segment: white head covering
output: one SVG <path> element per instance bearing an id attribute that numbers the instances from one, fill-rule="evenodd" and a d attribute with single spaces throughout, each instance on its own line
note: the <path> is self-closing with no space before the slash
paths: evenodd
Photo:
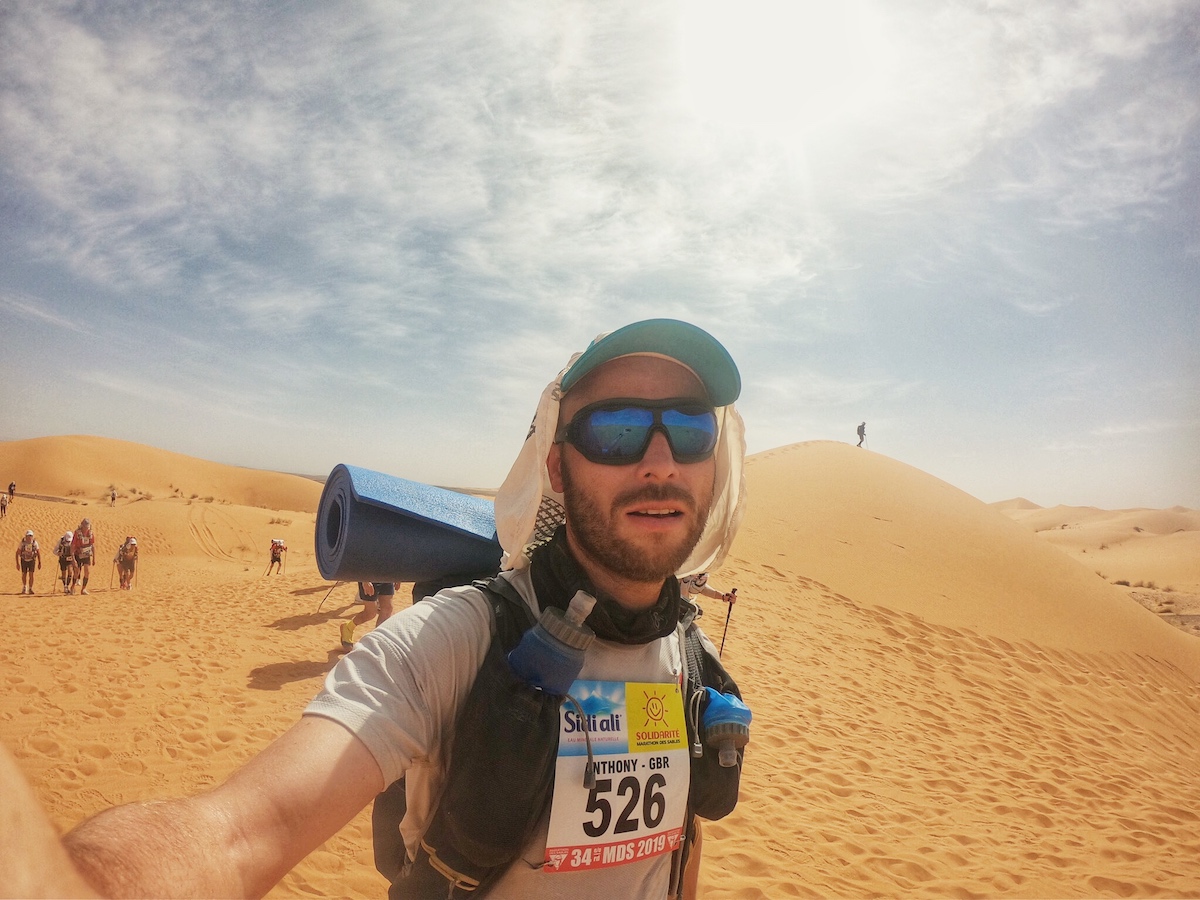
<path id="1" fill-rule="evenodd" d="M 495 509 L 497 535 L 503 549 L 502 569 L 522 569 L 528 566 L 531 549 L 548 539 L 565 519 L 564 497 L 550 485 L 546 462 L 558 423 L 563 378 L 584 353 L 575 353 L 561 372 L 542 392 L 531 428 L 514 464 L 496 496 Z M 676 574 L 685 575 L 716 568 L 728 553 L 743 515 L 745 491 L 744 464 L 745 450 L 744 423 L 731 401 L 716 410 L 720 432 L 714 455 L 716 464 L 714 495 L 707 524 L 696 546 Z M 601 333 L 592 343 L 590 351 L 609 335 Z M 572 384 L 581 377 L 573 373 Z"/>

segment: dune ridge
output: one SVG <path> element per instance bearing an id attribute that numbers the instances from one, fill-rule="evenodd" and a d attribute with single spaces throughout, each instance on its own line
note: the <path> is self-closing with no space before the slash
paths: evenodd
<path id="1" fill-rule="evenodd" d="M 1041 539 L 1063 551 L 1086 567 L 1099 571 L 1109 581 L 1154 581 L 1159 586 L 1187 592 L 1200 592 L 1200 511 L 1183 508 L 1112 510 L 1059 506 L 1047 509 L 1005 510 L 1008 516 L 1036 533 Z"/>
<path id="2" fill-rule="evenodd" d="M 315 512 L 323 485 L 303 476 L 243 468 L 208 461 L 131 442 L 95 436 L 72 435 L 0 442 L 0 473 L 7 473 L 5 485 L 15 477 L 21 493 L 42 494 L 107 504 L 113 486 L 120 500 L 154 498 L 223 500 L 245 506 L 258 506 L 270 509 Z"/>
<path id="3" fill-rule="evenodd" d="M 1200 669 L 1200 639 L 1171 628 L 1035 530 L 918 470 L 853 446 L 816 441 L 757 454 L 748 463 L 749 510 L 732 554 L 710 581 L 720 589 L 739 588 L 736 607 L 705 599 L 703 622 L 755 713 L 739 805 L 731 817 L 706 825 L 701 884 L 704 898 L 853 897 L 1125 897 L 1200 896 Z M 238 481 L 213 470 L 214 502 L 167 497 L 119 501 L 116 507 L 18 498 L 0 533 L 10 550 L 28 522 L 36 522 L 44 543 L 91 512 L 102 544 L 96 591 L 88 598 L 49 595 L 50 561 L 38 576 L 39 595 L 20 597 L 16 571 L 0 577 L 0 601 L 7 640 L 0 644 L 0 733 L 60 829 L 112 803 L 189 793 L 216 783 L 292 723 L 337 657 L 337 622 L 355 611 L 353 585 L 332 586 L 320 578 L 311 555 L 313 516 L 301 510 L 259 508 Z M 286 876 L 269 897 L 383 897 L 385 884 L 373 868 L 366 810 Z M 103 570 L 118 538 L 129 530 L 146 546 L 134 591 L 109 590 Z M 281 531 L 290 541 L 287 575 L 263 577 L 269 539 Z M 161 451 L 129 445 L 121 449 L 131 466 L 159 459 Z M 107 483 L 83 464 L 62 483 Z M 13 472 L 22 490 L 43 478 L 51 473 Z M 164 482 L 182 487 L 187 464 Z"/>
<path id="4" fill-rule="evenodd" d="M 758 558 L 785 557 L 793 568 L 848 595 L 907 612 L 950 627 L 967 627 L 1010 640 L 1029 640 L 1074 650 L 1150 652 L 1200 678 L 1197 642 L 1148 613 L 1125 594 L 1056 549 L 1038 541 L 1006 515 L 926 473 L 869 451 L 851 454 L 846 444 L 812 441 L 756 454 L 749 462 L 747 478 L 769 487 L 753 491 L 737 549 L 740 556 L 744 539 Z"/>

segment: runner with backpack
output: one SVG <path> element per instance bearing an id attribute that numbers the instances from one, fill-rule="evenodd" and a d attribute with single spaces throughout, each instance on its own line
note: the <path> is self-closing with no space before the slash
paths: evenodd
<path id="1" fill-rule="evenodd" d="M 679 579 L 682 597 L 696 608 L 696 618 L 703 616 L 703 610 L 696 601 L 697 596 L 705 596 L 716 599 L 720 599 L 731 605 L 736 602 L 736 589 L 729 593 L 724 593 L 708 585 L 708 576 L 705 571 L 694 575 L 683 577 Z"/>
<path id="2" fill-rule="evenodd" d="M 120 590 L 130 590 L 135 576 L 138 558 L 138 545 L 135 537 L 129 535 L 118 550 L 114 560 L 119 576 Z"/>
<path id="3" fill-rule="evenodd" d="M 278 574 L 282 574 L 283 561 L 284 555 L 287 551 L 287 547 L 286 542 L 282 539 L 272 539 L 270 550 L 270 561 L 267 568 L 266 575 L 270 574 L 273 567 Z"/>
<path id="4" fill-rule="evenodd" d="M 190 798 L 116 807 L 81 823 L 61 841 L 80 875 L 107 895 L 261 896 L 376 797 L 376 864 L 391 873 L 390 897 L 570 898 L 574 900 L 695 897 L 700 818 L 720 819 L 735 807 L 751 713 L 681 597 L 677 576 L 716 568 L 731 546 L 742 512 L 745 441 L 735 402 L 741 379 L 726 350 L 705 331 L 674 320 L 649 320 L 599 337 L 546 387 L 524 447 L 496 497 L 496 528 L 504 553 L 499 575 L 467 586 L 450 588 L 397 613 L 366 635 L 337 663 L 298 723 L 220 785 Z M 403 803 L 384 802 L 402 780 Z"/>
<path id="5" fill-rule="evenodd" d="M 72 593 L 75 572 L 72 545 L 73 533 L 67 530 L 55 546 L 55 553 L 58 558 L 62 585 L 64 594 Z"/>
<path id="6" fill-rule="evenodd" d="M 35 567 L 40 570 L 41 566 L 40 548 L 32 530 L 27 530 L 18 545 L 16 552 L 16 565 L 22 576 L 22 594 L 34 595 L 34 577 Z"/>
<path id="7" fill-rule="evenodd" d="M 352 619 L 344 620 L 339 625 L 340 644 L 343 650 L 351 650 L 354 645 L 354 630 L 357 625 L 364 624 L 375 618 L 376 628 L 389 618 L 394 612 L 393 604 L 396 586 L 395 582 L 358 582 L 358 596 L 364 607 Z"/>
<path id="8" fill-rule="evenodd" d="M 95 541 L 95 536 L 92 531 L 90 518 L 84 518 L 73 534 L 72 543 L 72 552 L 75 563 L 75 569 L 81 587 L 80 594 L 85 595 L 89 594 L 87 587 L 96 550 Z"/>

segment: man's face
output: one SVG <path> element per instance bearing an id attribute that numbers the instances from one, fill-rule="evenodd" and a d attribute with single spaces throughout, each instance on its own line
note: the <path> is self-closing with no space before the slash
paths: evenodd
<path id="1" fill-rule="evenodd" d="M 547 461 L 551 485 L 565 496 L 568 541 L 586 570 L 596 567 L 619 579 L 641 583 L 660 583 L 683 564 L 703 532 L 713 497 L 716 461 L 711 457 L 699 463 L 677 464 L 664 434 L 655 431 L 641 461 L 627 465 L 607 465 L 590 462 L 571 444 L 554 444 Z M 565 424 L 584 406 L 602 400 L 614 398 L 646 399 L 689 398 L 707 401 L 703 386 L 691 371 L 669 360 L 635 356 L 616 359 L 591 372 L 562 399 L 559 424 Z"/>

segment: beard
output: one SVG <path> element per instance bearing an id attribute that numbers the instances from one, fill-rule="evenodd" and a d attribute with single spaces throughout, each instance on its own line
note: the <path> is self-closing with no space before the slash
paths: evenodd
<path id="1" fill-rule="evenodd" d="M 615 575 L 639 583 L 663 582 L 680 568 L 700 539 L 706 524 L 712 500 L 712 490 L 699 501 L 689 491 L 674 485 L 649 485 L 617 495 L 606 510 L 600 500 L 572 477 L 569 466 L 564 462 L 562 469 L 564 506 L 572 535 L 584 553 Z M 617 526 L 623 505 L 641 501 L 670 501 L 692 514 L 692 525 L 685 534 L 677 538 L 663 535 L 660 540 L 633 541 L 619 536 Z"/>

